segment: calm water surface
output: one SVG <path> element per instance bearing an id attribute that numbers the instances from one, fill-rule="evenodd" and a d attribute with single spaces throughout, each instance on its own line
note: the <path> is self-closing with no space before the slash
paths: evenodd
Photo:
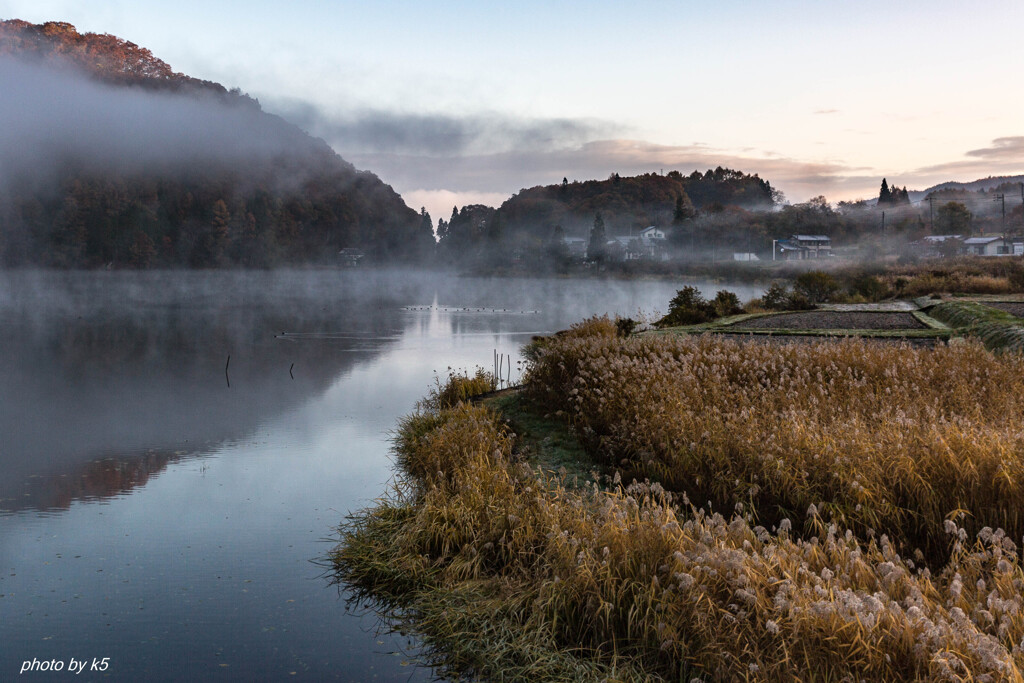
<path id="1" fill-rule="evenodd" d="M 396 681 L 432 680 L 432 672 L 409 665 L 416 646 L 403 637 L 384 634 L 373 616 L 346 610 L 345 594 L 329 585 L 316 561 L 328 551 L 339 520 L 384 492 L 391 475 L 387 435 L 398 417 L 409 412 L 440 372 L 491 365 L 494 351 L 514 356 L 532 334 L 554 331 L 591 314 L 663 310 L 680 283 L 485 279 L 363 270 L 196 273 L 0 273 L 0 656 L 0 681 L 15 678 L 26 661 L 89 661 L 85 673 L 25 673 L 25 680 L 170 680 L 193 679 Z M 93 659 L 109 658 L 106 672 L 90 671 Z M 733 287 L 744 301 L 761 290 Z M 700 285 L 709 296 L 722 286 Z"/>

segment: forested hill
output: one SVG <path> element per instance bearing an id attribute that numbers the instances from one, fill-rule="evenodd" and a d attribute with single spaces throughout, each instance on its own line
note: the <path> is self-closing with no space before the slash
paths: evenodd
<path id="1" fill-rule="evenodd" d="M 258 102 L 238 91 L 177 73 L 146 49 L 111 35 L 80 34 L 69 24 L 57 22 L 36 25 L 14 20 L 0 23 L 0 264 L 69 267 L 171 267 L 264 266 L 293 263 L 337 263 L 339 250 L 351 246 L 380 261 L 429 259 L 435 247 L 428 217 L 407 207 L 401 197 L 372 173 L 358 171 L 325 144 L 278 117 L 262 112 Z"/>
<path id="2" fill-rule="evenodd" d="M 606 224 L 627 230 L 632 227 L 645 227 L 652 224 L 668 225 L 677 211 L 689 212 L 694 209 L 679 177 L 650 174 L 625 178 L 614 173 L 609 179 L 600 181 L 568 182 L 525 189 L 504 202 L 498 210 L 498 215 L 504 226 L 510 232 L 522 232 L 541 237 L 555 226 L 561 226 L 567 234 L 587 235 L 597 213 L 601 213 Z"/>
<path id="3" fill-rule="evenodd" d="M 666 226 L 692 216 L 695 212 L 715 205 L 751 208 L 772 208 L 776 194 L 770 184 L 757 176 L 721 168 L 702 173 L 695 171 L 689 176 L 673 171 L 663 175 L 651 173 L 632 177 L 620 177 L 617 173 L 603 181 L 567 182 L 523 190 L 506 201 L 497 211 L 503 226 L 510 231 L 543 231 L 559 224 L 569 234 L 587 235 L 597 213 L 601 213 L 606 224 L 621 231 L 653 225 Z"/>
<path id="4" fill-rule="evenodd" d="M 65 22 L 49 22 L 39 25 L 15 19 L 0 22 L 0 55 L 15 56 L 23 60 L 60 68 L 75 67 L 97 79 L 118 84 L 132 84 L 144 87 L 170 90 L 203 89 L 220 94 L 229 94 L 224 86 L 210 81 L 205 81 L 174 72 L 166 62 L 152 55 L 150 50 L 112 35 L 91 33 L 79 34 L 74 26 Z M 230 95 L 241 96 L 236 89 Z"/>
<path id="5" fill-rule="evenodd" d="M 587 238 L 599 213 L 609 235 L 629 234 L 631 230 L 654 225 L 664 228 L 680 226 L 700 214 L 722 211 L 726 207 L 752 210 L 772 208 L 782 196 L 767 182 L 756 175 L 720 168 L 684 175 L 677 171 L 661 174 L 652 173 L 630 177 L 613 174 L 606 180 L 575 181 L 520 190 L 497 209 L 478 205 L 467 206 L 453 212 L 451 217 L 438 223 L 439 246 L 442 258 L 451 261 L 463 261 L 468 258 L 517 249 L 525 253 L 544 253 L 550 243 L 568 236 Z"/>

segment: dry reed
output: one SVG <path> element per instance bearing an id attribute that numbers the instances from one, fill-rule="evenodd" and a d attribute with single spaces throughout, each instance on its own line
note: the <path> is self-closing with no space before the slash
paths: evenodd
<path id="1" fill-rule="evenodd" d="M 530 375 L 535 399 L 568 416 L 599 458 L 621 460 L 665 479 L 669 486 L 731 502 L 727 516 L 691 504 L 655 482 L 569 488 L 517 460 L 514 435 L 485 407 L 460 402 L 449 408 L 433 406 L 405 421 L 394 444 L 405 476 L 394 499 L 350 519 L 334 558 L 340 579 L 400 606 L 404 621 L 444 653 L 433 660 L 458 673 L 504 680 L 925 681 L 1024 681 L 1024 579 L 1016 545 L 1001 529 L 975 528 L 988 519 L 1019 526 L 1020 420 L 1021 359 L 994 357 L 971 344 L 928 352 L 855 343 L 780 348 L 700 339 L 614 339 L 603 321 L 592 321 L 538 347 Z M 946 547 L 945 561 L 928 568 L 901 552 L 895 539 L 926 539 L 934 557 Z"/>

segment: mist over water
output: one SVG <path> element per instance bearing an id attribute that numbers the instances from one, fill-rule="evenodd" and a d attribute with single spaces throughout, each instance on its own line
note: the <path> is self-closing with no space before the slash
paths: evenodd
<path id="1" fill-rule="evenodd" d="M 311 561 L 324 555 L 341 518 L 383 493 L 392 474 L 387 434 L 446 369 L 491 368 L 495 351 L 514 358 L 533 334 L 555 331 L 591 314 L 662 310 L 681 283 L 458 278 L 417 272 L 355 271 L 0 273 L 0 453 L 4 474 L 0 481 L 0 675 L 6 679 L 26 658 L 111 657 L 110 674 L 120 680 L 240 679 L 277 680 L 293 674 L 318 680 L 430 680 L 430 673 L 406 666 L 406 640 L 378 634 L 373 616 L 351 614 Z M 730 287 L 746 300 L 760 291 Z M 706 285 L 708 296 L 725 285 Z"/>
<path id="2" fill-rule="evenodd" d="M 102 84 L 70 69 L 57 69 L 0 56 L 0 148 L 4 151 L 0 166 L 0 181 L 31 177 L 46 181 L 65 163 L 117 172 L 180 171 L 191 165 L 231 165 L 312 148 L 318 144 L 295 127 L 260 111 L 256 103 L 241 101 L 230 107 L 214 94 L 194 93 L 187 97 L 173 92 Z"/>

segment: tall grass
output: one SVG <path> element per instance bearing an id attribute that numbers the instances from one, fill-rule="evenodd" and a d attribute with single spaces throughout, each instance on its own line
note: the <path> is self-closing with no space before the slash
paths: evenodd
<path id="1" fill-rule="evenodd" d="M 550 411 L 564 413 L 594 457 L 649 477 L 701 504 L 708 500 L 718 509 L 750 511 L 764 526 L 778 525 L 783 518 L 799 520 L 812 505 L 823 518 L 864 537 L 883 533 L 906 550 L 920 549 L 929 559 L 944 558 L 951 543 L 944 531 L 945 521 L 962 511 L 965 525 L 971 534 L 985 527 L 1002 528 L 1015 539 L 1024 534 L 1024 370 L 1024 358 L 1015 353 L 996 358 L 975 342 L 928 349 L 888 346 L 853 340 L 782 346 L 738 342 L 714 338 L 642 337 L 623 340 L 576 331 L 545 342 L 527 376 L 532 397 Z"/>
<path id="2" fill-rule="evenodd" d="M 814 513 L 808 526 L 817 536 L 800 540 L 785 521 L 773 533 L 739 514 L 728 519 L 676 500 L 657 484 L 569 489 L 516 461 L 513 437 L 486 408 L 463 403 L 431 412 L 432 428 L 397 438 L 396 447 L 411 470 L 402 496 L 351 519 L 334 559 L 341 579 L 399 604 L 404 625 L 415 629 L 440 651 L 432 661 L 451 671 L 501 680 L 928 681 L 1021 681 L 1024 582 L 1015 545 L 1002 533 L 985 530 L 972 546 L 965 531 L 950 521 L 944 530 L 959 542 L 944 571 L 935 575 L 902 558 L 888 538 L 861 539 Z"/>

